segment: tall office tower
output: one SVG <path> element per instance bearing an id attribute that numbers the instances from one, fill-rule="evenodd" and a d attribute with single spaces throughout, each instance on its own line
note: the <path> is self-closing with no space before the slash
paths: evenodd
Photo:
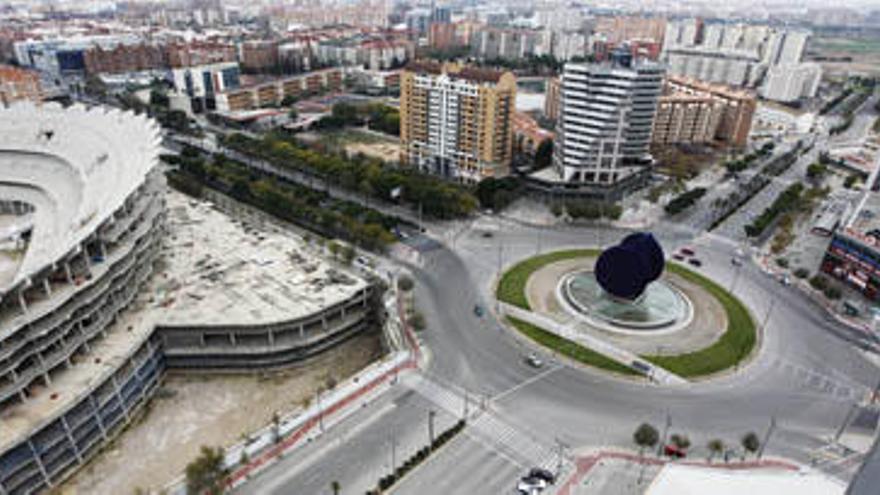
<path id="1" fill-rule="evenodd" d="M 413 62 L 401 74 L 401 95 L 400 104 L 401 122 L 402 162 L 428 172 L 464 182 L 473 183 L 488 177 L 507 175 L 512 155 L 512 116 L 515 109 L 516 79 L 512 73 L 478 69 L 470 67 L 432 62 Z"/>
<path id="2" fill-rule="evenodd" d="M 631 65 L 613 62 L 608 64 L 566 64 L 562 78 L 562 97 L 559 121 L 557 125 L 557 142 L 554 150 L 554 168 L 559 180 L 571 186 L 591 186 L 611 189 L 646 168 L 653 162 L 649 150 L 653 122 L 662 85 L 664 72 L 661 66 L 650 62 L 641 62 Z M 602 196 L 620 196 L 613 192 Z"/>

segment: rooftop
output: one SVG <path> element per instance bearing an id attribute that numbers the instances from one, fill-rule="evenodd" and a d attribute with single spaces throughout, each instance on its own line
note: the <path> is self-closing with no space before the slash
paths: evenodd
<path id="1" fill-rule="evenodd" d="M 787 493 L 796 493 L 800 495 L 843 495 L 846 488 L 844 483 L 814 471 L 793 471 L 778 469 L 757 469 L 736 471 L 715 468 L 672 464 L 667 464 L 644 493 L 648 495 L 675 495 L 709 493 L 716 495 L 740 495 L 746 493 L 753 495 L 773 495 Z"/>
<path id="2" fill-rule="evenodd" d="M 157 325 L 265 324 L 302 317 L 344 300 L 365 287 L 367 282 L 352 273 L 332 266 L 319 256 L 298 237 L 274 227 L 263 229 L 234 220 L 219 211 L 210 203 L 193 199 L 173 191 L 168 194 L 168 233 L 163 238 L 163 256 L 156 266 L 156 270 L 128 309 L 122 312 L 105 337 L 94 342 L 87 357 L 75 360 L 74 365 L 53 377 L 52 385 L 34 391 L 26 403 L 17 404 L 0 412 L 0 451 L 5 450 L 37 427 L 73 405 L 75 399 L 98 385 L 136 350 Z"/>
<path id="3" fill-rule="evenodd" d="M 0 188 L 0 197 L 6 200 L 19 200 L 34 206 L 34 228 L 30 244 L 13 279 L 0 287 L 0 291 L 5 291 L 61 258 L 96 230 L 143 183 L 148 172 L 156 165 L 161 134 L 155 122 L 142 115 L 102 108 L 88 109 L 78 104 L 67 109 L 55 104 L 35 106 L 27 101 L 0 110 L 0 167 L 3 171 L 3 184 Z"/>

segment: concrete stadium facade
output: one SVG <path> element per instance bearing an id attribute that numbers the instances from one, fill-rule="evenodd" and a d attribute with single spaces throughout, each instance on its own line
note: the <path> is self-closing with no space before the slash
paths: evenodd
<path id="1" fill-rule="evenodd" d="M 156 325 L 142 335 L 118 329 L 120 314 L 129 307 L 153 272 L 161 254 L 161 237 L 165 231 L 166 209 L 164 177 L 157 163 L 161 132 L 148 118 L 116 111 L 70 107 L 19 105 L 0 111 L 0 213 L 27 216 L 21 236 L 29 239 L 13 277 L 0 281 L 0 421 L 0 495 L 37 493 L 55 486 L 86 462 L 139 412 L 169 369 L 239 370 L 277 367 L 315 355 L 371 325 L 373 287 L 368 285 L 341 301 L 335 301 L 310 314 L 292 320 L 250 325 Z M 45 386 L 74 383 L 58 397 L 45 397 Z M 103 350 L 112 347 L 112 355 Z"/>

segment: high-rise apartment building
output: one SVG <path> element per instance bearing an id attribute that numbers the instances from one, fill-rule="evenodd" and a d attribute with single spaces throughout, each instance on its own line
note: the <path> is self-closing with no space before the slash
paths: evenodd
<path id="1" fill-rule="evenodd" d="M 546 82 L 544 109 L 544 114 L 546 118 L 556 121 L 559 117 L 559 113 L 561 94 L 561 82 L 559 78 L 549 78 Z"/>
<path id="2" fill-rule="evenodd" d="M 652 143 L 656 145 L 687 144 L 708 144 L 713 142 L 722 114 L 722 105 L 706 95 L 690 95 L 682 93 L 662 96 L 659 101 L 657 115 L 654 121 L 652 139 Z"/>
<path id="3" fill-rule="evenodd" d="M 762 25 L 719 23 L 703 24 L 697 19 L 670 21 L 667 26 L 662 58 L 667 63 L 669 74 L 689 77 L 713 83 L 757 88 L 770 68 L 780 65 L 800 64 L 810 32 L 784 29 Z"/>
<path id="4" fill-rule="evenodd" d="M 507 175 L 512 155 L 512 116 L 515 109 L 516 79 L 512 73 L 484 70 L 450 63 L 414 62 L 401 74 L 401 96 L 400 100 L 402 156 L 401 161 L 420 170 L 463 182 L 474 183 L 488 177 Z"/>
<path id="5" fill-rule="evenodd" d="M 771 67 L 766 76 L 760 92 L 763 97 L 770 100 L 788 103 L 795 102 L 803 98 L 810 98 L 815 97 L 821 80 L 822 72 L 821 65 L 814 63 L 805 63 L 801 64 L 788 64 Z"/>
<path id="6" fill-rule="evenodd" d="M 724 85 L 710 84 L 690 78 L 670 76 L 666 80 L 665 94 L 670 95 L 677 94 L 709 98 L 717 104 L 716 110 L 720 112 L 714 138 L 719 144 L 740 148 L 746 147 L 757 105 L 756 97 L 752 91 L 735 89 Z"/>
<path id="7" fill-rule="evenodd" d="M 640 62 L 630 65 L 617 63 L 595 64 L 566 64 L 562 77 L 560 118 L 557 124 L 557 140 L 554 150 L 555 181 L 565 183 L 567 188 L 604 189 L 603 197 L 620 195 L 618 187 L 629 182 L 653 162 L 649 149 L 653 123 L 662 86 L 664 70 L 661 66 L 648 62 Z"/>

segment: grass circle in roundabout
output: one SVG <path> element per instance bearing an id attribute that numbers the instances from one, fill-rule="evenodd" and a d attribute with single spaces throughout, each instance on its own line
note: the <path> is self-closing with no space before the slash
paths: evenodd
<path id="1" fill-rule="evenodd" d="M 667 262 L 665 269 L 692 283 L 698 285 L 721 304 L 726 314 L 727 328 L 717 341 L 705 348 L 679 355 L 641 355 L 642 358 L 684 378 L 697 378 L 718 373 L 735 366 L 751 354 L 757 343 L 756 327 L 746 307 L 738 299 L 712 280 L 678 264 Z M 531 310 L 526 294 L 526 285 L 531 275 L 546 265 L 560 261 L 588 257 L 596 257 L 602 252 L 597 249 L 573 249 L 548 253 L 525 259 L 512 266 L 503 273 L 496 288 L 496 296 L 499 301 L 527 310 Z M 638 374 L 628 367 L 582 346 L 523 321 L 508 317 L 512 326 L 536 342 L 564 355 L 588 365 L 623 374 Z"/>

